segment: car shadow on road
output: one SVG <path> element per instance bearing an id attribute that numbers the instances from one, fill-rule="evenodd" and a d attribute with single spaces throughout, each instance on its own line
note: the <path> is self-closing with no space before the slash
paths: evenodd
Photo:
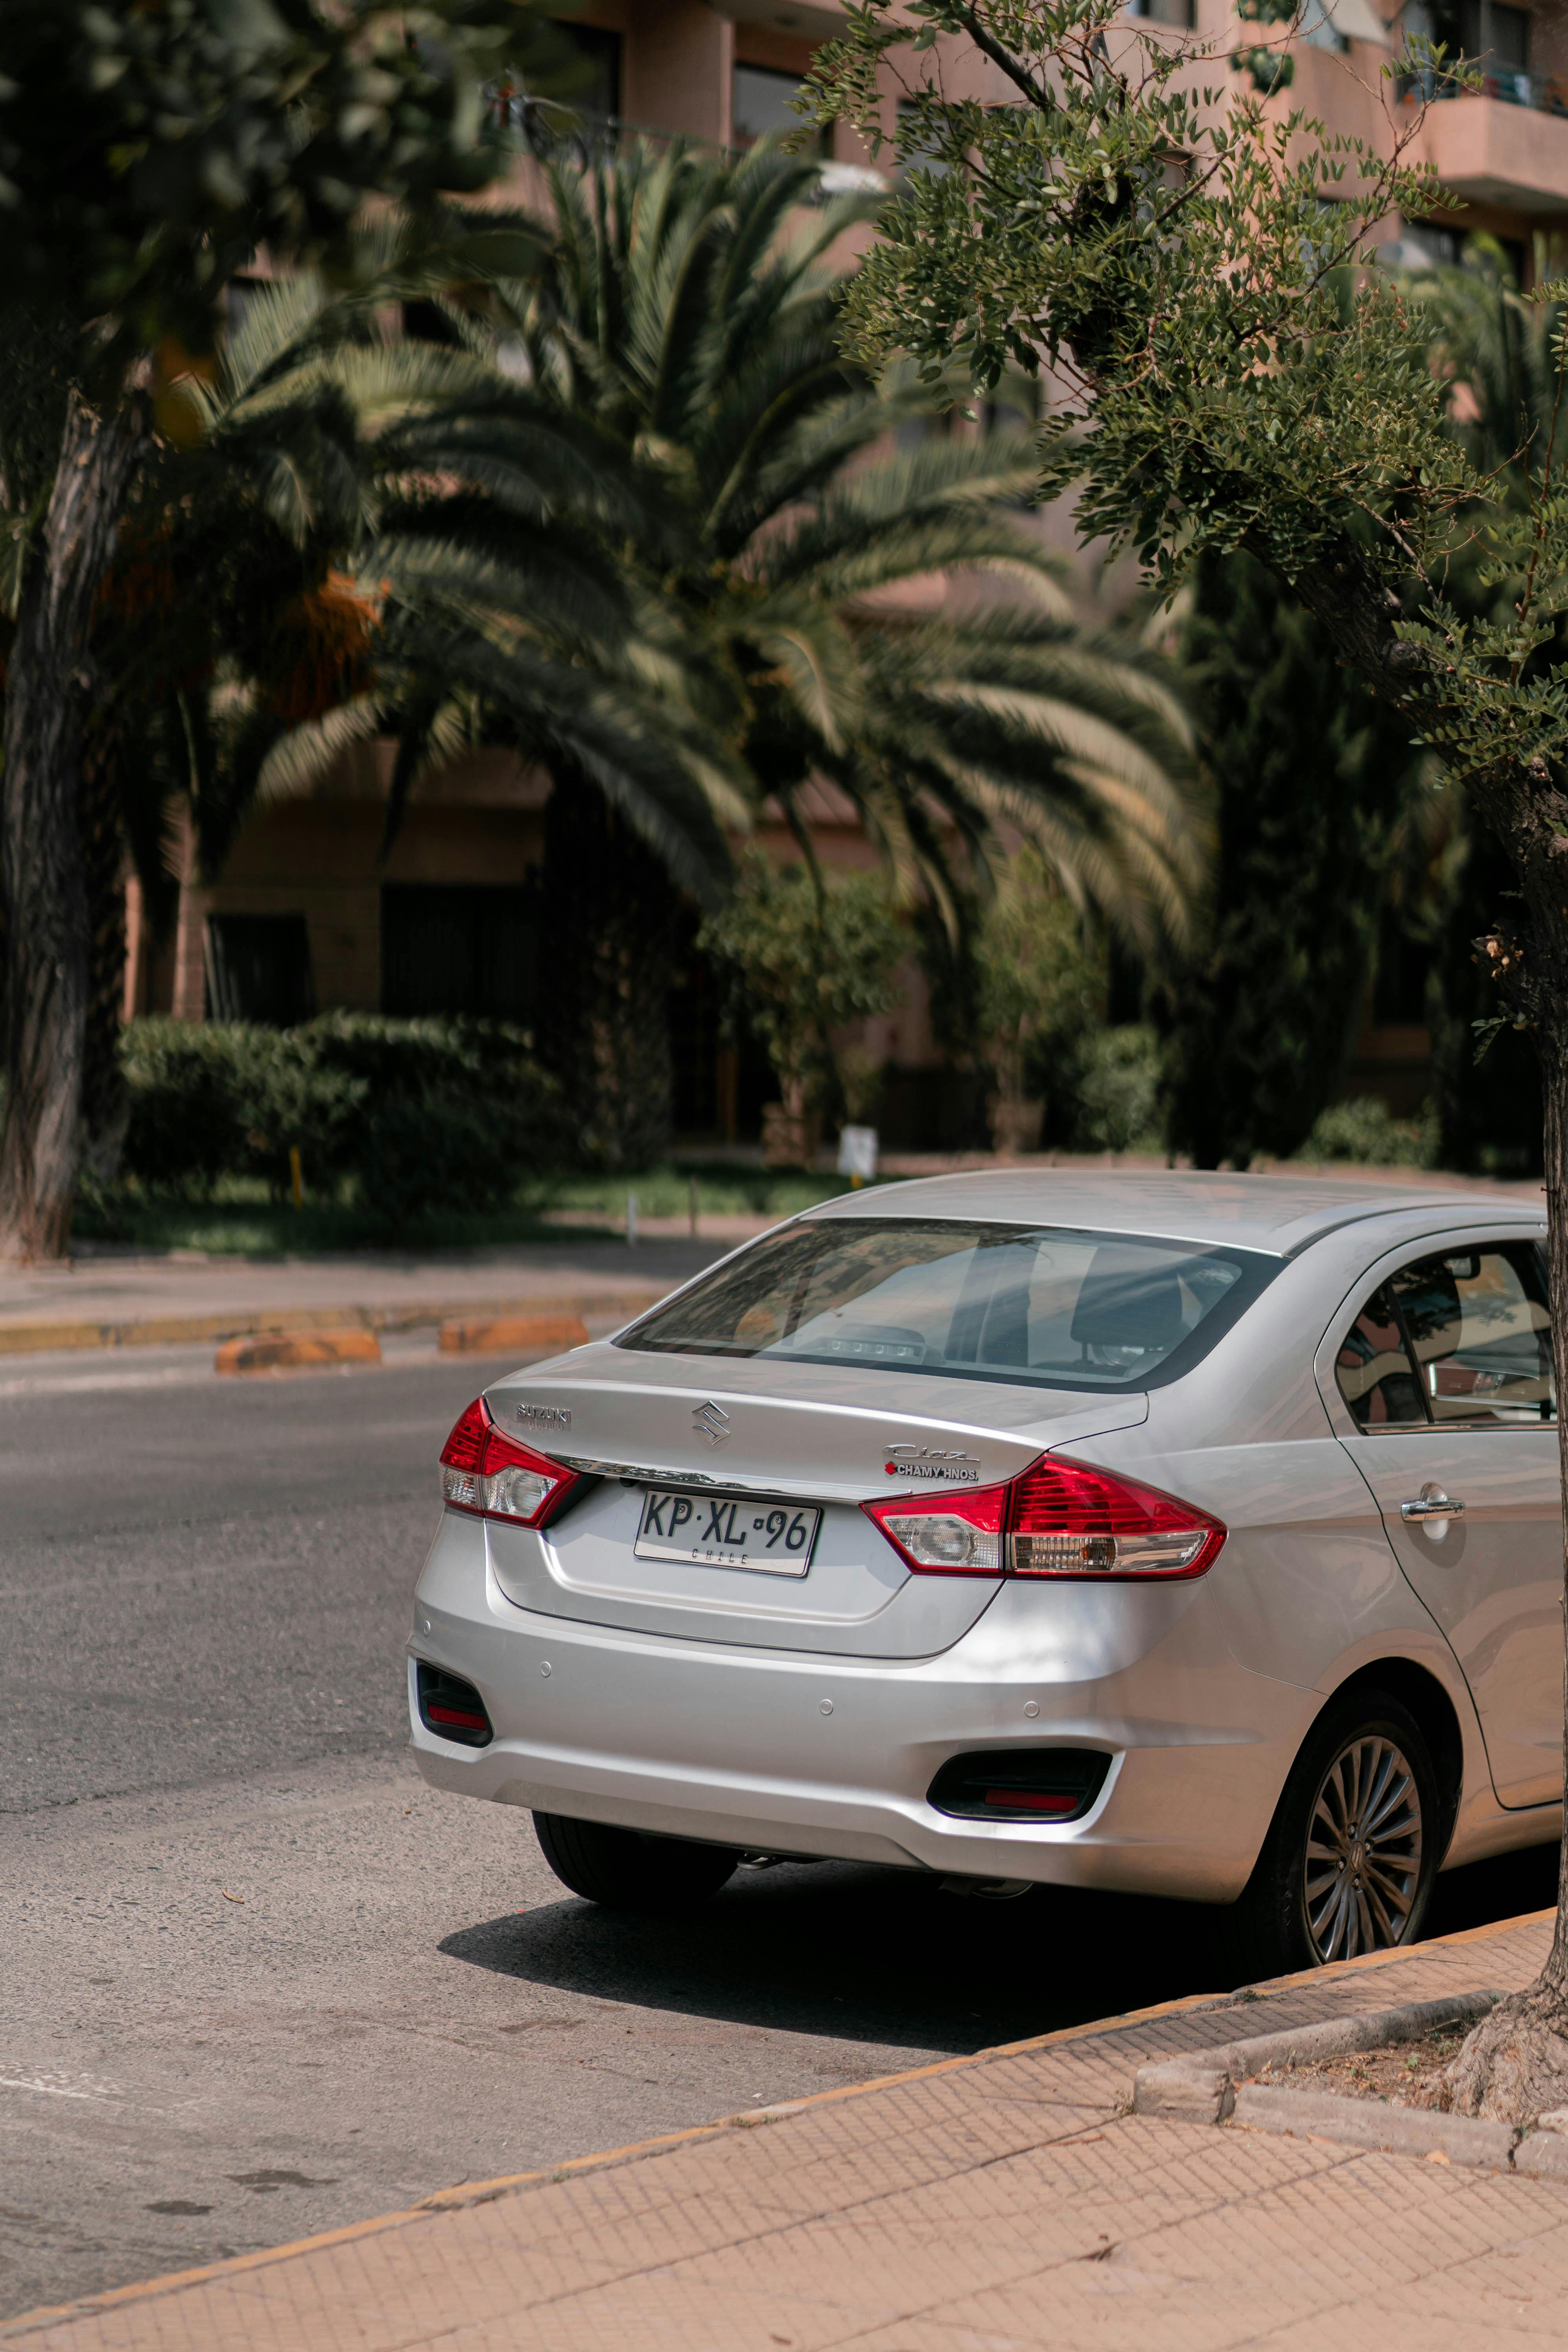
<path id="1" fill-rule="evenodd" d="M 962 2053 L 1188 1993 L 1217 1990 L 1214 1915 L 1199 1906 L 1042 1888 L 1010 1901 L 956 1896 L 923 1874 L 827 1862 L 739 1872 L 715 1899 L 684 1917 L 639 1919 L 572 1898 L 459 1929 L 439 1945 L 443 1954 L 500 1974 L 587 1996 L 740 2023 L 897 2047 Z"/>
<path id="2" fill-rule="evenodd" d="M 954 1895 L 923 1874 L 827 1862 L 740 1871 L 715 1899 L 683 1917 L 643 1918 L 611 1913 L 572 1896 L 459 1929 L 440 1943 L 442 1954 L 507 1977 L 604 2000 L 789 2032 L 958 2054 L 1189 1995 L 1226 1992 L 1240 1979 L 1227 1952 L 1224 1913 L 1209 1906 L 1041 1887 L 1011 1901 Z M 1439 1879 L 1426 1935 L 1445 1935 L 1547 1906 L 1555 1900 L 1555 1844 L 1459 1869 Z"/>

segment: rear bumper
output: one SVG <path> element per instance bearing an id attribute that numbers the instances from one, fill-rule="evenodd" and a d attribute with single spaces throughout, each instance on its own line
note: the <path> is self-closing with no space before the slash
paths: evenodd
<path id="1" fill-rule="evenodd" d="M 1149 1645 L 1108 1637 L 1079 1595 L 1008 1586 L 963 1640 L 934 1660 L 872 1661 L 646 1636 L 517 1608 L 493 1583 L 480 1523 L 447 1516 L 419 1584 L 409 1668 L 411 1733 L 421 1772 L 436 1787 L 505 1803 L 742 1848 L 847 1859 L 955 1874 L 1228 1901 L 1245 1885 L 1292 1759 L 1321 1698 L 1240 1668 L 1218 1637 L 1201 1585 L 1136 1600 L 1146 1607 Z M 1054 1743 L 1104 1749 L 1111 1768 L 1090 1811 L 1072 1824 L 960 1822 L 935 1811 L 924 1797 L 940 1766 L 963 1750 Z M 463 1676 L 482 1691 L 497 1736 L 485 1749 L 462 1748 L 425 1730 L 414 1702 L 414 1662 L 421 1657 Z"/>

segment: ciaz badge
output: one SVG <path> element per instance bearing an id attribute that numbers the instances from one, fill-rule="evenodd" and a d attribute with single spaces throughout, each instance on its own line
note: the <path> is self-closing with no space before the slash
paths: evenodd
<path id="1" fill-rule="evenodd" d="M 893 1444 L 886 1448 L 885 1475 L 962 1484 L 978 1484 L 980 1474 L 979 1459 L 961 1450 Z"/>

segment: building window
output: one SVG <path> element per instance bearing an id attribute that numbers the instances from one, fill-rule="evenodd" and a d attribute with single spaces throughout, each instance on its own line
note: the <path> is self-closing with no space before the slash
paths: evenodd
<path id="1" fill-rule="evenodd" d="M 562 95 L 575 111 L 601 121 L 618 120 L 621 111 L 622 37 L 614 31 L 568 21 L 552 20 L 552 29 L 574 56 L 576 65 L 570 86 Z"/>
<path id="2" fill-rule="evenodd" d="M 1338 28 L 1322 0 L 1305 0 L 1301 22 L 1301 38 L 1310 45 L 1341 54 L 1349 53 L 1350 39 Z"/>
<path id="3" fill-rule="evenodd" d="M 302 914 L 279 915 L 220 915 L 208 918 L 205 937 L 205 1014 L 210 1021 L 255 1023 L 276 1027 L 291 1027 L 312 1017 L 316 1007 L 307 922 Z"/>
<path id="4" fill-rule="evenodd" d="M 1129 12 L 1131 16 L 1182 30 L 1193 30 L 1195 19 L 1194 0 L 1129 0 Z"/>
<path id="5" fill-rule="evenodd" d="M 381 890 L 381 1010 L 399 1016 L 469 1014 L 529 1024 L 534 1016 L 539 930 L 537 892 L 533 887 L 388 885 Z"/>
<path id="6" fill-rule="evenodd" d="M 766 135 L 806 132 L 808 125 L 790 103 L 801 93 L 802 79 L 795 73 L 738 63 L 732 72 L 732 144 L 743 150 Z M 814 134 L 808 143 L 808 152 L 826 152 L 826 133 Z"/>
<path id="7" fill-rule="evenodd" d="M 1458 17 L 1458 46 L 1464 56 L 1482 68 L 1489 75 L 1506 76 L 1527 73 L 1530 66 L 1530 13 L 1522 8 L 1500 4 L 1502 0 L 1459 0 Z"/>

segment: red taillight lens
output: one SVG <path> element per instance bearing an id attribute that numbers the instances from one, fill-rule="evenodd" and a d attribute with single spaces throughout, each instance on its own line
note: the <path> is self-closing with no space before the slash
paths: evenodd
<path id="1" fill-rule="evenodd" d="M 490 1417 L 482 1397 L 475 1399 L 464 1412 L 453 1428 L 439 1458 L 441 1465 L 467 1471 L 478 1471 L 485 1438 L 491 1426 Z"/>
<path id="2" fill-rule="evenodd" d="M 1227 1538 L 1224 1524 L 1195 1507 L 1135 1482 L 1059 1457 L 1045 1457 L 1008 1485 L 965 1491 L 889 1497 L 861 1506 L 912 1569 L 919 1572 L 1116 1579 L 1194 1577 L 1206 1571 Z"/>
<path id="3" fill-rule="evenodd" d="M 442 1500 L 451 1507 L 532 1528 L 542 1527 L 578 1481 L 580 1475 L 500 1433 L 482 1397 L 474 1401 L 457 1422 L 440 1455 Z"/>
<path id="4" fill-rule="evenodd" d="M 1207 1570 L 1226 1539 L 1225 1525 L 1193 1505 L 1132 1481 L 1061 1457 L 1046 1457 L 1013 1483 L 1013 1507 L 1009 1522 L 1010 1570 L 1019 1576 L 1194 1577 Z"/>

